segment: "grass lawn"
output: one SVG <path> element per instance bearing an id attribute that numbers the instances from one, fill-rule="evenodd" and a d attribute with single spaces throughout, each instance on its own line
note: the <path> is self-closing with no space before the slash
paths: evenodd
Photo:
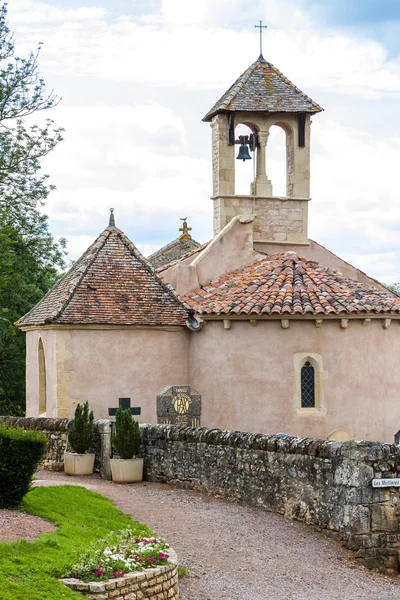
<path id="1" fill-rule="evenodd" d="M 24 541 L 0 543 L 0 600 L 53 600 L 82 599 L 82 595 L 72 592 L 57 581 L 78 559 L 94 541 L 104 537 L 111 531 L 117 531 L 132 526 L 139 536 L 150 536 L 154 535 L 150 529 L 139 523 L 133 523 L 129 517 L 114 507 L 109 499 L 80 487 L 71 486 L 36 487 L 25 496 L 22 508 L 29 513 L 47 519 L 59 527 L 57 532 L 42 535 L 36 540 L 28 542 Z"/>

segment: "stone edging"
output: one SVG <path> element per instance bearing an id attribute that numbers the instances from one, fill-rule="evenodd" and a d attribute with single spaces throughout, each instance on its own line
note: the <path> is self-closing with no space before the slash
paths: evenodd
<path id="1" fill-rule="evenodd" d="M 159 600 L 178 600 L 179 595 L 178 586 L 177 557 L 176 553 L 170 548 L 169 551 L 170 556 L 169 559 L 170 563 L 166 566 L 160 566 L 142 571 L 129 573 L 122 577 L 102 582 L 86 583 L 78 581 L 77 579 L 69 578 L 60 579 L 59 581 L 74 591 L 83 595 L 93 600 L 153 600 L 153 598 Z"/>

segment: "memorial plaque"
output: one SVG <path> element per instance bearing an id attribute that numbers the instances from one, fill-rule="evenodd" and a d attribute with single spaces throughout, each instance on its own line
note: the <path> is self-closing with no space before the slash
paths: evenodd
<path id="1" fill-rule="evenodd" d="M 174 386 L 168 386 L 157 395 L 157 424 L 169 424 L 188 427 L 199 427 L 201 414 L 201 395 L 189 385 L 178 385 Z"/>

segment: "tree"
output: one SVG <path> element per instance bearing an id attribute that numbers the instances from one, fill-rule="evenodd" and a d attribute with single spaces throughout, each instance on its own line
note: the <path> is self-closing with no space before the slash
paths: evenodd
<path id="1" fill-rule="evenodd" d="M 25 122 L 34 114 L 52 108 L 58 101 L 53 92 L 48 93 L 44 81 L 38 74 L 38 62 L 40 47 L 24 59 L 15 56 L 14 38 L 7 25 L 7 3 L 0 4 L 0 414 L 19 413 L 24 408 L 25 388 L 25 338 L 12 323 L 30 310 L 59 277 L 57 268 L 64 267 L 65 240 L 55 243 L 48 229 L 47 217 L 40 210 L 53 186 L 48 184 L 48 176 L 41 173 L 41 161 L 62 140 L 62 129 L 53 129 L 53 122 L 47 119 L 44 125 L 29 125 Z"/>
<path id="2" fill-rule="evenodd" d="M 393 283 L 391 284 L 385 284 L 386 287 L 391 291 L 399 295 L 400 295 L 400 283 Z"/>

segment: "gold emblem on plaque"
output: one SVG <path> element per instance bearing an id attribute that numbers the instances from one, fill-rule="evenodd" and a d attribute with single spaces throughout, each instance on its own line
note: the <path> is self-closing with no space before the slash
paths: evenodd
<path id="1" fill-rule="evenodd" d="M 178 394 L 177 394 L 174 400 L 174 407 L 177 413 L 181 415 L 186 414 L 188 410 L 191 403 L 191 400 L 189 396 L 185 394 L 181 393 L 180 393 Z"/>

